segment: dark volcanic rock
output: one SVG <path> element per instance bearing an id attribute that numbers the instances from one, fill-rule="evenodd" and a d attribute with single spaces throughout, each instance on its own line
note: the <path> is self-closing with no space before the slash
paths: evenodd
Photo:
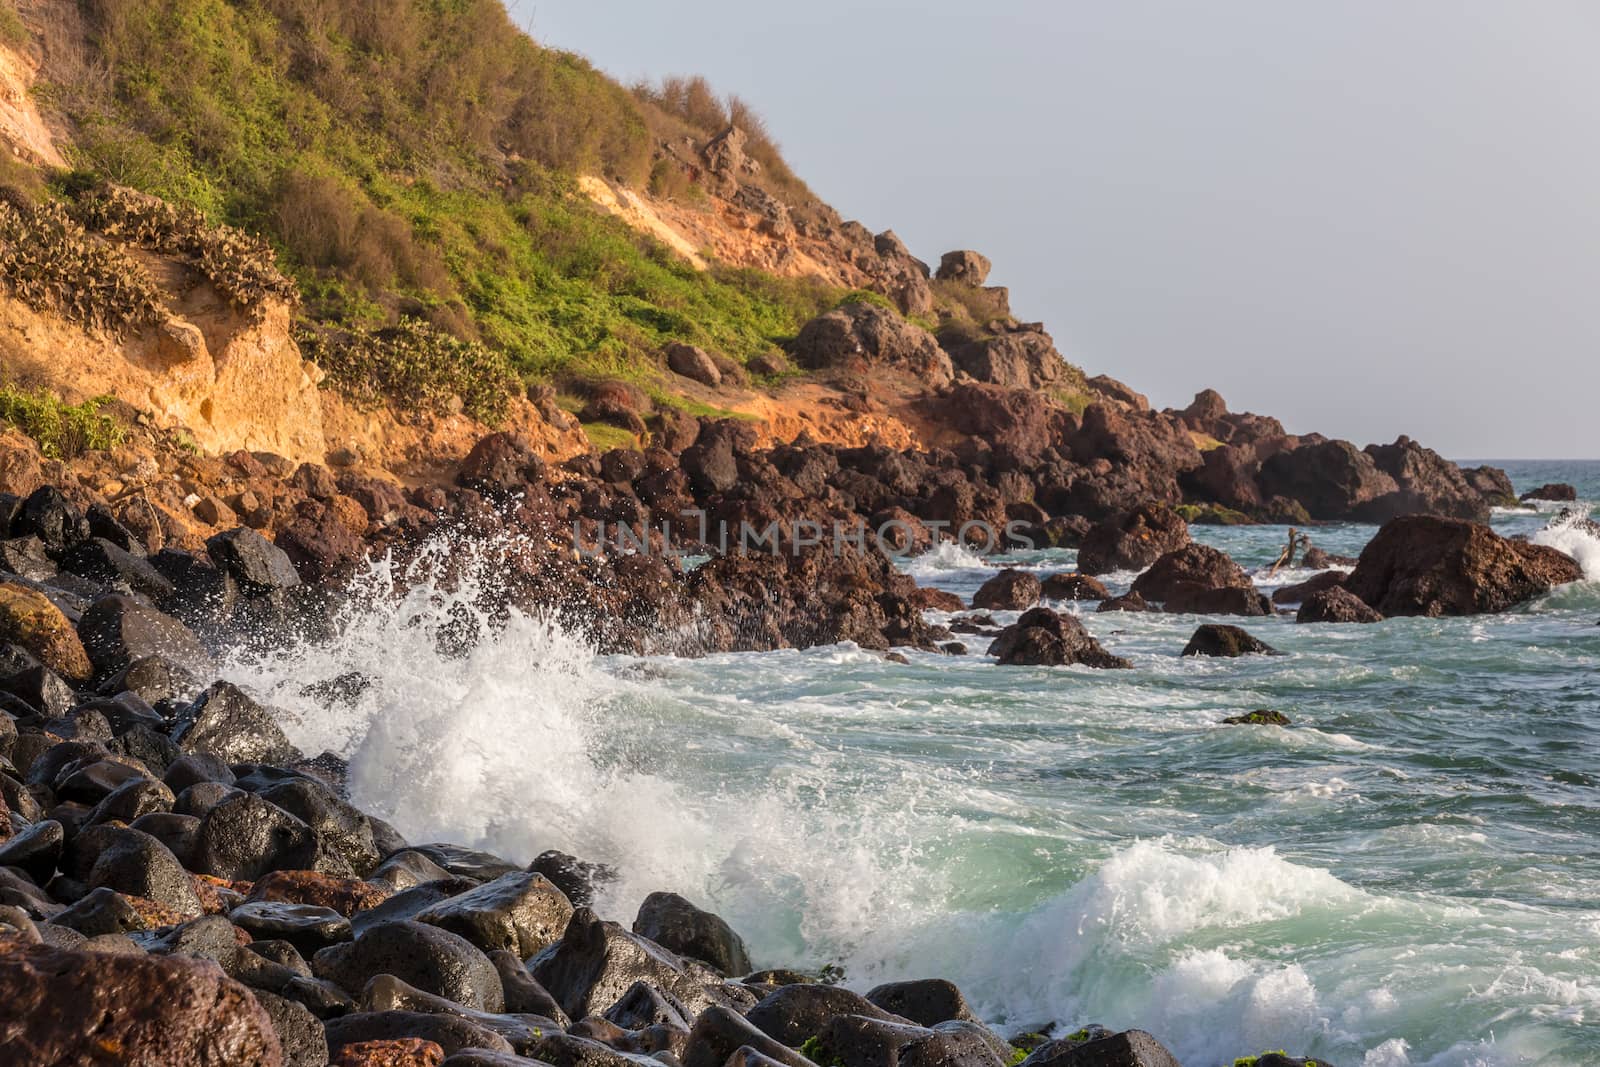
<path id="1" fill-rule="evenodd" d="M 218 567 L 230 575 L 249 596 L 260 596 L 301 585 L 301 579 L 288 555 L 257 532 L 244 527 L 211 536 L 206 543 L 207 552 Z"/>
<path id="2" fill-rule="evenodd" d="M 657 892 L 649 895 L 641 906 L 633 925 L 634 932 L 676 953 L 707 963 L 725 975 L 738 976 L 747 974 L 753 969 L 744 944 L 737 933 L 720 917 L 697 907 L 676 893 Z"/>
<path id="3" fill-rule="evenodd" d="M 1387 522 L 1362 552 L 1356 568 L 1345 581 L 1346 588 L 1386 616 L 1427 616 L 1467 615 L 1503 611 L 1560 585 L 1582 579 L 1582 570 L 1574 560 L 1553 548 L 1504 539 L 1486 526 L 1459 520 L 1411 516 Z"/>
<path id="4" fill-rule="evenodd" d="M 745 1018 L 724 1006 L 714 1005 L 704 1011 L 695 1022 L 684 1046 L 682 1057 L 683 1067 L 724 1067 L 731 1056 L 742 1048 L 752 1049 L 776 1063 L 792 1067 L 807 1067 L 811 1062 L 793 1049 L 767 1035 Z"/>
<path id="5" fill-rule="evenodd" d="M 1291 724 L 1289 718 L 1279 711 L 1268 709 L 1259 709 L 1244 714 L 1227 717 L 1221 720 L 1223 724 L 1234 725 L 1258 725 L 1287 726 Z"/>
<path id="6" fill-rule="evenodd" d="M 1522 494 L 1519 499 L 1523 501 L 1543 501 L 1572 502 L 1577 500 L 1577 493 L 1574 486 L 1564 483 L 1553 483 L 1543 485 Z"/>
<path id="7" fill-rule="evenodd" d="M 1229 625 L 1207 624 L 1198 628 L 1182 652 L 1182 656 L 1236 657 L 1251 654 L 1276 654 L 1276 650 L 1239 627 Z"/>
<path id="8" fill-rule="evenodd" d="M 311 905 L 256 900 L 247 902 L 230 910 L 228 920 L 258 939 L 287 941 L 302 953 L 311 954 L 330 945 L 352 940 L 352 932 L 349 920 L 332 909 Z"/>
<path id="9" fill-rule="evenodd" d="M 528 872 L 513 872 L 433 906 L 418 915 L 418 920 L 455 932 L 486 952 L 502 949 L 514 950 L 522 959 L 531 957 L 561 939 L 574 908 L 561 891 L 540 874 Z"/>
<path id="10" fill-rule="evenodd" d="M 1346 576 L 1345 572 L 1328 570 L 1318 574 L 1304 582 L 1281 587 L 1273 592 L 1271 599 L 1274 604 L 1291 604 L 1302 603 L 1311 595 L 1317 592 L 1336 587 L 1343 587 Z"/>
<path id="11" fill-rule="evenodd" d="M 1375 501 L 1398 492 L 1399 487 L 1394 478 L 1380 470 L 1372 457 L 1347 441 L 1333 440 L 1304 445 L 1269 456 L 1262 464 L 1260 482 L 1265 495 L 1286 497 L 1300 502 L 1314 519 L 1354 518 Z"/>
<path id="12" fill-rule="evenodd" d="M 1188 583 L 1180 583 L 1171 590 L 1163 607 L 1166 612 L 1186 614 L 1215 614 L 1263 617 L 1272 614 L 1271 604 L 1266 596 L 1253 590 L 1229 586 L 1220 588 L 1204 587 Z"/>
<path id="13" fill-rule="evenodd" d="M 892 1021 L 859 1015 L 844 1015 L 833 1018 L 817 1035 L 818 1059 L 847 1067 L 999 1067 L 1003 1062 L 997 1046 L 1004 1046 L 981 1028 L 969 1023 L 949 1023 L 930 1029 L 903 1021 Z"/>
<path id="14" fill-rule="evenodd" d="M 1143 1031 L 1132 1030 L 1101 1037 L 1102 1031 L 1092 1036 L 1096 1039 L 1085 1042 L 1068 1040 L 1052 1041 L 1036 1049 L 1023 1063 L 1029 1067 L 1181 1067 L 1177 1059 L 1151 1035 Z"/>
<path id="15" fill-rule="evenodd" d="M 120 594 L 111 594 L 99 598 L 92 603 L 79 622 L 78 631 L 86 651 L 101 676 L 117 673 L 136 660 L 155 655 L 167 656 L 180 662 L 198 663 L 205 661 L 206 655 L 198 640 L 188 628 L 172 617 Z"/>
<path id="16" fill-rule="evenodd" d="M 1143 570 L 1167 553 L 1179 550 L 1190 543 L 1189 526 L 1170 508 L 1157 502 L 1147 502 L 1129 511 L 1121 512 L 1095 525 L 1085 536 L 1079 548 L 1078 567 L 1084 575 L 1098 575 L 1117 570 Z"/>
<path id="17" fill-rule="evenodd" d="M 204 692 L 192 703 L 183 716 L 176 734 L 176 740 L 185 752 L 210 754 L 228 763 L 261 762 L 288 762 L 301 758 L 301 754 L 283 733 L 271 714 L 231 683 L 219 681 Z"/>
<path id="18" fill-rule="evenodd" d="M 1039 579 L 1031 573 L 1014 569 L 1007 569 L 1001 571 L 985 582 L 973 596 L 972 608 L 983 610 L 1024 610 L 1038 603 L 1041 595 L 1041 584 Z"/>
<path id="19" fill-rule="evenodd" d="M 924 979 L 889 983 L 875 987 L 866 994 L 866 999 L 888 1012 L 929 1027 L 951 1020 L 977 1021 L 960 990 L 954 983 L 941 979 Z"/>
<path id="20" fill-rule="evenodd" d="M 317 857 L 317 842 L 314 834 L 304 822 L 254 794 L 239 792 L 222 800 L 204 814 L 196 839 L 194 861 L 198 872 L 230 880 L 252 880 L 272 870 L 311 868 Z"/>
<path id="21" fill-rule="evenodd" d="M 373 926 L 353 942 L 334 945 L 317 952 L 312 962 L 315 973 L 352 993 L 361 991 L 373 976 L 388 973 L 419 989 L 474 1010 L 495 1013 L 504 1010 L 504 995 L 497 970 L 482 952 L 465 939 L 440 928 L 415 921 L 400 921 Z"/>
<path id="22" fill-rule="evenodd" d="M 1131 668 L 1130 661 L 1106 652 L 1086 630 L 1076 616 L 1059 614 L 1048 608 L 1038 607 L 1025 612 L 1017 622 L 1003 630 L 987 651 L 1005 665 L 1059 665 L 1080 664 L 1100 668 Z"/>
<path id="23" fill-rule="evenodd" d="M 1297 623 L 1375 623 L 1383 620 L 1383 615 L 1372 608 L 1357 596 L 1339 584 L 1312 593 L 1305 598 L 1296 617 Z"/>
<path id="24" fill-rule="evenodd" d="M 114 1063 L 168 1067 L 279 1067 L 283 1062 L 281 1046 L 270 1019 L 246 987 L 225 976 L 214 964 L 186 959 L 80 953 L 8 940 L 0 942 L 0 1005 L 4 1005 L 4 1057 L 6 1062 L 33 1065 Z"/>
<path id="25" fill-rule="evenodd" d="M 770 1037 L 789 1047 L 797 1047 L 816 1034 L 832 1019 L 843 1016 L 862 1016 L 889 1021 L 906 1021 L 879 1007 L 861 995 L 841 987 L 815 983 L 784 985 L 768 995 L 747 1012 L 746 1017 L 751 1024 Z"/>
<path id="26" fill-rule="evenodd" d="M 703 980 L 686 971 L 683 961 L 669 951 L 615 923 L 602 921 L 586 908 L 576 910 L 561 941 L 535 959 L 530 966 L 533 976 L 557 1001 L 570 1018 L 578 1019 L 590 1014 L 599 1014 L 622 997 L 636 981 L 645 981 L 684 1002 L 691 1011 L 698 1011 L 719 999 L 710 995 Z"/>
<path id="27" fill-rule="evenodd" d="M 543 875 L 568 898 L 575 908 L 588 907 L 592 904 L 597 887 L 615 879 L 615 871 L 606 865 L 582 860 L 556 850 L 548 850 L 534 859 L 527 869 Z"/>
<path id="28" fill-rule="evenodd" d="M 1140 594 L 1131 592 L 1119 597 L 1115 597 L 1102 601 L 1096 609 L 1097 613 L 1132 612 L 1145 612 L 1153 610 Z"/>
<path id="29" fill-rule="evenodd" d="M 482 1049 L 510 1054 L 514 1049 L 504 1037 L 468 1019 L 446 1015 L 406 1011 L 358 1012 L 326 1021 L 324 1025 L 329 1050 L 337 1056 L 341 1049 L 370 1042 L 401 1039 L 434 1043 L 447 1055 L 463 1049 Z M 407 1065 L 430 1061 L 410 1059 L 398 1061 Z M 373 1062 L 382 1067 L 387 1061 L 378 1060 Z M 336 1063 L 349 1062 L 336 1059 Z"/>
<path id="30" fill-rule="evenodd" d="M 188 873 L 169 849 L 153 836 L 131 829 L 119 829 L 95 860 L 87 882 L 91 887 L 106 887 L 127 895 L 142 897 L 170 907 L 187 918 L 201 915 L 201 904 Z"/>

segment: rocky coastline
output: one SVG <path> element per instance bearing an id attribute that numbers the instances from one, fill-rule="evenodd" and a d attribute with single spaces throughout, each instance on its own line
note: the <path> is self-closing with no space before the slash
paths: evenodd
<path id="1" fill-rule="evenodd" d="M 1461 471 L 1409 441 L 1360 453 L 1337 442 L 1305 443 L 1250 466 L 1260 421 L 1221 414 L 1201 396 L 1191 412 L 1167 417 L 1109 401 L 1031 438 L 1027 415 L 1001 415 L 962 449 L 927 453 L 807 444 L 758 449 L 738 422 L 702 420 L 667 447 L 547 462 L 517 434 L 480 439 L 450 483 L 415 486 L 257 453 L 182 460 L 197 514 L 244 520 L 197 540 L 143 496 L 110 501 L 90 488 L 96 478 L 12 449 L 0 509 L 0 972 L 8 1062 L 311 1065 L 743 1066 L 1166 1067 L 1177 1062 L 1153 1035 L 1062 1019 L 1045 1032 L 997 1033 L 976 1020 L 957 988 L 937 978 L 882 986 L 859 995 L 804 970 L 756 970 L 735 931 L 664 886 L 626 927 L 591 910 L 610 872 L 571 855 L 496 857 L 446 842 L 416 843 L 349 802 L 341 759 L 296 750 L 267 708 L 211 670 L 211 651 L 236 643 L 317 640 L 363 560 L 379 554 L 403 563 L 446 538 L 496 544 L 499 577 L 489 608 L 548 612 L 604 650 L 687 654 L 839 643 L 961 654 L 979 637 L 1001 670 L 1008 664 L 1128 667 L 1056 603 L 1100 600 L 1099 610 L 1157 610 L 1251 618 L 1298 605 L 1298 622 L 1370 622 L 1385 616 L 1497 612 L 1582 575 L 1576 563 L 1555 550 L 1503 539 L 1475 520 L 1510 490 L 1502 474 Z M 1214 487 L 1206 502 L 1314 516 L 1389 517 L 1350 571 L 1332 568 L 1268 601 L 1227 555 L 1194 542 L 1175 505 L 1196 503 L 1183 485 Z M 894 529 L 915 552 L 967 524 L 1047 545 L 1079 544 L 1085 570 L 1048 579 L 1002 570 L 969 604 L 906 578 L 876 543 L 800 543 L 791 531 L 806 522 Z M 780 532 L 758 551 L 718 553 L 692 536 L 698 566 L 663 551 L 584 552 L 584 538 L 617 523 L 660 550 L 664 526 L 688 513 Z M 1185 468 L 1160 443 L 1160 433 L 1187 421 L 1240 440 Z M 1236 624 L 1205 623 L 1180 654 L 1232 656 L 1273 652 Z M 1143 570 L 1128 596 L 1113 600 L 1089 572 Z M 1319 1062 L 1268 1052 L 1260 1067 Z M 985 614 L 1023 611 L 1004 629 Z"/>

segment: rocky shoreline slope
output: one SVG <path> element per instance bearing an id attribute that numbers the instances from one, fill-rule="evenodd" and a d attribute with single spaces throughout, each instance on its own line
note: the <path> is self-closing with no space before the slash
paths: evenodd
<path id="1" fill-rule="evenodd" d="M 571 856 L 497 857 L 444 842 L 415 844 L 348 801 L 342 760 L 295 749 L 268 708 L 214 673 L 209 652 L 242 641 L 316 640 L 361 559 L 382 551 L 401 561 L 443 538 L 472 538 L 499 546 L 497 607 L 551 612 L 608 650 L 699 652 L 853 641 L 866 648 L 966 652 L 961 637 L 990 636 L 997 663 L 1127 665 L 1042 600 L 1101 599 L 1100 610 L 1166 610 L 1251 617 L 1275 610 L 1226 555 L 1190 541 L 1184 519 L 1158 499 L 1061 515 L 1025 500 L 1051 465 L 983 469 L 952 456 L 801 445 L 756 450 L 734 424 L 706 421 L 681 451 L 612 452 L 551 467 L 514 434 L 492 434 L 473 447 L 454 485 L 415 488 L 245 452 L 204 464 L 213 490 L 271 502 L 266 535 L 240 524 L 189 548 L 153 544 L 74 481 L 0 496 L 0 980 L 8 1062 L 183 1064 L 494 1064 L 844 1067 L 1174 1065 L 1156 1037 L 1068 1020 L 1046 1033 L 995 1033 L 973 1017 L 956 987 L 937 979 L 882 985 L 863 996 L 796 969 L 757 971 L 728 925 L 662 887 L 627 928 L 590 910 L 609 871 Z M 1002 632 L 975 614 L 938 626 L 923 611 L 969 607 L 900 573 L 877 545 L 800 544 L 780 534 L 778 551 L 727 552 L 690 569 L 664 552 L 583 552 L 583 538 L 617 522 L 650 533 L 653 519 L 698 509 L 720 520 L 894 523 L 913 551 L 934 542 L 927 523 L 991 520 L 1008 535 L 1082 544 L 1086 570 L 1145 569 L 1128 596 L 1112 602 L 1092 576 L 1001 573 L 973 599 L 975 610 L 1030 609 Z M 1301 602 L 1300 621 L 1369 621 L 1383 614 L 1465 614 L 1501 610 L 1582 575 L 1575 562 L 1555 550 L 1504 539 L 1469 519 L 1411 515 L 1390 520 L 1348 572 L 1333 568 L 1278 599 Z M 1242 654 L 1271 651 L 1235 625 L 1206 624 L 1183 654 Z M 1104 409 L 1084 419 L 1098 434 L 1129 423 L 1127 414 Z M 1312 1063 L 1272 1052 L 1255 1061 L 1265 1067 Z M 1408 472 L 1432 455 L 1402 442 Z M 44 473 L 13 451 L 8 470 Z"/>

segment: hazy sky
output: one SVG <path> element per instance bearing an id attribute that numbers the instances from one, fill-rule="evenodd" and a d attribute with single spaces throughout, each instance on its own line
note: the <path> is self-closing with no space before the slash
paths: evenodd
<path id="1" fill-rule="evenodd" d="M 1600 6 L 1589 0 L 1169 0 L 818 0 L 780 4 L 751 0 L 510 0 L 511 13 L 542 42 L 580 52 L 621 79 L 699 72 L 760 109 L 793 166 L 825 200 L 875 231 L 893 227 L 924 260 L 961 246 L 988 254 L 1019 318 L 1043 320 L 1068 359 L 1144 390 L 1158 406 L 1185 404 L 1199 388 L 1216 387 L 1235 409 L 1278 415 L 1292 431 L 1317 430 L 1367 443 L 1407 433 L 1453 457 L 1600 457 L 1594 416 L 1600 373 Z"/>

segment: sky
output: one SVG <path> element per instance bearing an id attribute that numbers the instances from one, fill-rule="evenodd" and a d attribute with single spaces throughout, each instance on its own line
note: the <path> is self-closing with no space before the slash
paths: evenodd
<path id="1" fill-rule="evenodd" d="M 757 107 L 794 168 L 828 203 L 877 232 L 892 227 L 923 260 L 970 247 L 994 260 L 991 283 L 1009 286 L 1018 318 L 1043 321 L 1068 360 L 1143 390 L 1157 406 L 1182 406 L 1207 386 L 1221 391 L 1232 410 L 1277 415 L 1291 432 L 1319 431 L 1365 444 L 1407 434 L 1454 458 L 1600 458 L 1594 415 L 1600 392 L 1600 37 L 1600 5 L 1586 0 L 1207 0 L 816 0 L 786 4 L 746 0 L 508 0 L 513 17 L 543 43 L 578 52 L 621 80 L 699 73 Z"/>

